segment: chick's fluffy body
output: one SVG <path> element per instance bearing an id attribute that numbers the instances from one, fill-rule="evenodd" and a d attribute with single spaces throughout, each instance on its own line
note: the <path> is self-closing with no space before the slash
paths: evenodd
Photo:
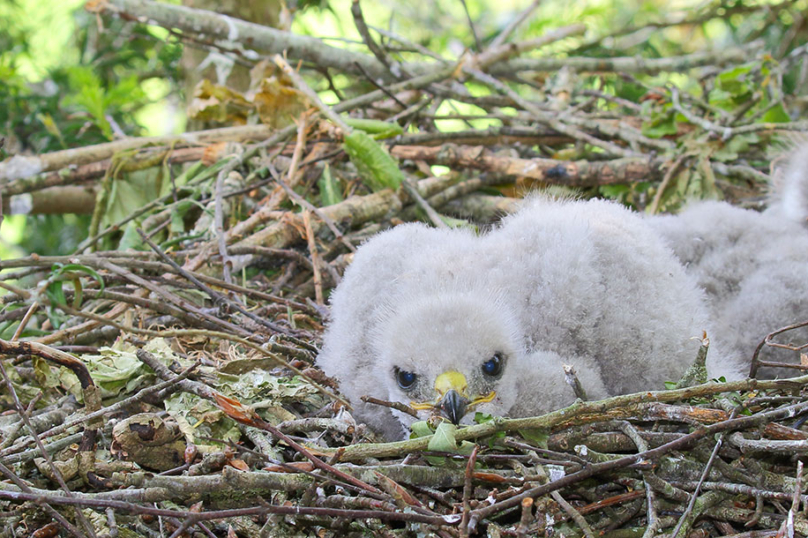
<path id="1" fill-rule="evenodd" d="M 759 342 L 768 334 L 779 328 L 804 321 L 808 316 L 808 197 L 808 144 L 804 143 L 795 148 L 774 175 L 775 183 L 769 197 L 769 207 L 762 213 L 733 206 L 725 202 L 714 201 L 693 203 L 678 215 L 653 217 L 649 223 L 665 240 L 688 272 L 705 292 L 716 333 L 720 335 L 725 350 L 741 358 L 748 364 Z M 800 362 L 799 352 L 780 348 L 764 347 L 760 358 L 782 362 Z M 808 342 L 808 327 L 778 337 L 777 342 L 801 344 Z M 790 377 L 797 374 L 797 370 L 782 368 L 767 368 L 758 373 L 759 377 Z"/>
<path id="2" fill-rule="evenodd" d="M 496 399 L 477 408 L 480 412 L 514 416 L 536 415 L 574 402 L 573 390 L 565 384 L 562 364 L 573 364 L 590 398 L 664 387 L 662 382 L 677 380 L 696 357 L 698 338 L 707 327 L 702 295 L 645 220 L 610 202 L 534 199 L 487 234 L 477 236 L 468 231 L 432 229 L 419 224 L 407 224 L 377 235 L 362 246 L 332 297 L 332 317 L 318 361 L 325 373 L 338 379 L 358 418 L 391 438 L 399 438 L 413 418 L 400 412 L 361 403 L 362 394 L 402 403 L 435 401 L 434 380 L 439 374 L 453 370 L 466 376 L 470 398 L 496 391 Z M 496 353 L 505 359 L 503 371 L 498 378 L 484 375 L 480 367 Z M 712 372 L 736 376 L 731 361 L 711 350 Z M 396 368 L 417 374 L 417 382 L 407 391 L 398 386 Z"/>
<path id="3" fill-rule="evenodd" d="M 723 202 L 704 202 L 690 206 L 678 215 L 653 218 L 652 225 L 666 240 L 691 275 L 706 293 L 716 333 L 721 335 L 726 350 L 749 360 L 759 342 L 769 333 L 784 326 L 804 321 L 808 312 L 808 230 L 796 222 L 776 215 L 737 208 Z M 766 348 L 761 358 L 789 362 L 799 362 L 799 353 L 783 349 Z M 808 328 L 791 333 L 780 341 L 808 342 Z M 784 369 L 769 369 L 761 372 L 762 377 L 793 376 L 797 371 Z"/>

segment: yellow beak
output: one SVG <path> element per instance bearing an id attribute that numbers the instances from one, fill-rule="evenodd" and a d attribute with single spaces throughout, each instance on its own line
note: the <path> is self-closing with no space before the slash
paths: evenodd
<path id="1" fill-rule="evenodd" d="M 459 372 L 453 371 L 442 373 L 435 379 L 435 389 L 440 398 L 437 406 L 441 411 L 445 417 L 449 419 L 453 424 L 458 424 L 466 413 L 470 401 L 466 395 L 467 383 L 465 376 Z"/>
<path id="2" fill-rule="evenodd" d="M 461 395 L 465 397 L 466 396 L 465 392 L 467 388 L 467 382 L 464 375 L 456 371 L 448 371 L 438 376 L 435 381 L 434 387 L 439 396 L 442 397 L 451 390 L 454 390 Z"/>
<path id="3" fill-rule="evenodd" d="M 446 418 L 457 424 L 470 409 L 478 404 L 492 401 L 497 394 L 493 391 L 487 395 L 470 400 L 467 394 L 467 380 L 462 373 L 455 371 L 449 371 L 441 374 L 435 380 L 434 388 L 438 396 L 435 403 L 421 403 L 413 402 L 409 405 L 414 409 L 439 409 Z"/>

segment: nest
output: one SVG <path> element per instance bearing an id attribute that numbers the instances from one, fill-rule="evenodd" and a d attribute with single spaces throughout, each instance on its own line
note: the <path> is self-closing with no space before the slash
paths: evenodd
<path id="1" fill-rule="evenodd" d="M 87 236 L 70 256 L 27 256 L 0 262 L 1 375 L 0 492 L 1 536 L 97 535 L 318 536 L 538 536 L 647 538 L 808 536 L 801 456 L 808 450 L 805 389 L 808 378 L 710 382 L 577 404 L 543 416 L 520 419 L 479 416 L 477 425 L 459 428 L 444 423 L 421 427 L 410 440 L 385 443 L 352 417 L 350 406 L 314 364 L 327 312 L 327 297 L 363 239 L 398 222 L 422 220 L 438 225 L 486 226 L 515 205 L 518 195 L 533 187 L 602 194 L 651 213 L 678 207 L 688 192 L 754 205 L 769 178 L 767 150 L 777 142 L 763 116 L 792 102 L 778 86 L 777 100 L 737 101 L 738 109 L 717 118 L 698 99 L 646 85 L 628 75 L 705 67 L 699 82 L 709 94 L 725 67 L 750 58 L 760 45 L 671 58 L 601 58 L 565 57 L 571 72 L 593 70 L 632 80 L 645 93 L 631 103 L 580 83 L 572 96 L 565 88 L 548 88 L 555 101 L 541 104 L 522 98 L 510 85 L 541 85 L 525 74 L 558 69 L 555 57 L 512 62 L 512 56 L 583 31 L 573 26 L 514 47 L 501 43 L 462 66 L 399 64 L 369 39 L 360 12 L 356 21 L 374 56 L 346 52 L 321 69 L 366 70 L 381 84 L 329 108 L 281 55 L 259 65 L 267 71 L 251 95 L 232 94 L 214 111 L 210 102 L 220 89 L 205 85 L 192 107 L 202 120 L 230 107 L 263 124 L 209 129 L 184 138 L 131 139 L 37 156 L 16 155 L 0 167 L 3 198 L 63 209 L 91 185 L 93 215 Z M 138 13 L 138 2 L 88 3 L 90 9 L 213 36 L 222 31 L 199 11 L 187 9 L 179 19 Z M 436 96 L 479 107 L 496 127 L 445 132 L 434 129 Z M 775 66 L 764 58 L 734 76 L 773 84 L 798 65 L 804 46 Z M 144 202 L 127 180 L 145 169 L 158 178 L 158 195 Z M 457 90 L 458 81 L 487 86 L 488 96 Z M 295 112 L 295 124 L 281 125 L 280 102 Z M 373 120 L 398 130 L 372 138 Z M 781 122 L 780 131 L 806 130 L 805 122 Z M 252 45 L 260 48 L 263 34 L 257 30 Z M 772 366 L 755 355 L 755 368 Z M 715 9 L 702 20 L 725 16 Z"/>

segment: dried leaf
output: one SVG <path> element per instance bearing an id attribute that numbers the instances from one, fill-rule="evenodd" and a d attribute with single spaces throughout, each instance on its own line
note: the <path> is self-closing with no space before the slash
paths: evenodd
<path id="1" fill-rule="evenodd" d="M 194 90 L 194 96 L 187 109 L 188 117 L 202 121 L 210 122 L 227 123 L 233 125 L 242 125 L 246 123 L 248 114 L 253 107 L 252 103 L 241 94 L 225 86 L 215 84 L 207 79 L 202 79 Z"/>

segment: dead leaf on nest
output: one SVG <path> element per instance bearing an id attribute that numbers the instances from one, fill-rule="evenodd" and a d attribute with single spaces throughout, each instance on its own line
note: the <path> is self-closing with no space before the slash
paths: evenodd
<path id="1" fill-rule="evenodd" d="M 194 97 L 188 106 L 187 111 L 189 118 L 205 121 L 242 125 L 246 123 L 248 115 L 253 106 L 242 94 L 222 85 L 217 85 L 206 79 L 202 79 L 194 90 Z"/>
<path id="2" fill-rule="evenodd" d="M 261 61 L 251 71 L 251 83 L 250 90 L 244 94 L 222 85 L 215 84 L 209 80 L 203 78 L 194 90 L 194 97 L 187 109 L 188 117 L 198 120 L 233 125 L 244 125 L 256 117 L 264 124 L 273 128 L 280 128 L 290 125 L 294 119 L 309 107 L 308 99 L 294 87 L 290 79 L 268 61 Z"/>
<path id="3" fill-rule="evenodd" d="M 160 471 L 164 471 L 175 468 L 183 464 L 185 457 L 186 442 L 181 433 L 176 428 L 171 426 L 155 414 L 147 413 L 130 416 L 113 427 L 111 451 L 145 468 Z"/>

